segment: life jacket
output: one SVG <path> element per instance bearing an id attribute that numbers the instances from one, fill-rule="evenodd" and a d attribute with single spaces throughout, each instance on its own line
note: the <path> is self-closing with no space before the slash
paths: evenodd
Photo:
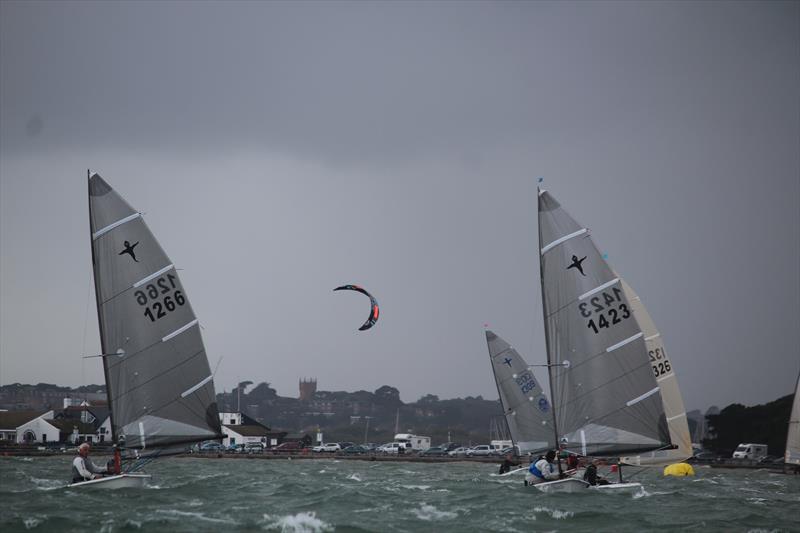
<path id="1" fill-rule="evenodd" d="M 535 463 L 532 463 L 529 468 L 529 472 L 535 476 L 539 478 L 544 480 L 545 478 L 542 472 L 537 468 Z"/>

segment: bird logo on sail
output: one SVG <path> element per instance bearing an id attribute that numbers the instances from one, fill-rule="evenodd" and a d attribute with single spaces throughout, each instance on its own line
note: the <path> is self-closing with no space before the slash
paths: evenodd
<path id="1" fill-rule="evenodd" d="M 139 262 L 135 254 L 134 249 L 139 243 L 138 241 L 132 245 L 131 245 L 129 241 L 125 240 L 124 243 L 124 249 L 117 255 L 129 254 L 135 262 Z"/>
<path id="2" fill-rule="evenodd" d="M 506 357 L 503 362 L 508 366 L 511 367 L 512 359 L 507 357 Z"/>
<path id="3" fill-rule="evenodd" d="M 568 271 L 571 268 L 576 268 L 581 274 L 581 275 L 585 276 L 585 274 L 582 267 L 582 262 L 588 257 L 584 256 L 584 257 L 580 259 L 575 255 L 573 255 L 572 258 L 572 262 L 567 268 Z"/>

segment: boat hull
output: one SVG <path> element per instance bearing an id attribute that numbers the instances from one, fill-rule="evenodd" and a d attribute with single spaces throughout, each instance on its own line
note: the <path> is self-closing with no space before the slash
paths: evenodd
<path id="1" fill-rule="evenodd" d="M 128 488 L 144 488 L 151 476 L 147 474 L 121 474 L 119 475 L 109 476 L 82 482 L 69 484 L 67 488 L 94 489 L 100 489 L 104 490 Z"/>
<path id="2" fill-rule="evenodd" d="M 627 494 L 639 492 L 642 488 L 641 483 L 612 483 L 605 485 L 598 485 L 592 486 L 588 482 L 575 478 L 567 478 L 563 479 L 535 484 L 534 487 L 545 493 L 576 493 L 590 491 L 612 494 Z"/>
<path id="3" fill-rule="evenodd" d="M 564 479 L 538 483 L 534 485 L 535 488 L 545 493 L 567 493 L 584 492 L 590 487 L 589 483 L 579 479 L 571 478 L 566 478 Z"/>

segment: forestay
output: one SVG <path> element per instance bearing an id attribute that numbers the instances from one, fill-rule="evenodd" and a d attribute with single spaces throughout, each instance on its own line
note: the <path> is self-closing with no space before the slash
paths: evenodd
<path id="1" fill-rule="evenodd" d="M 569 449 L 583 455 L 617 456 L 624 453 L 637 453 L 671 446 L 659 387 L 652 373 L 643 333 L 635 317 L 630 303 L 617 278 L 597 249 L 588 230 L 577 223 L 547 191 L 539 192 L 539 228 L 542 293 L 552 397 L 559 440 Z"/>
<path id="2" fill-rule="evenodd" d="M 622 462 L 639 465 L 664 465 L 685 460 L 693 455 L 690 433 L 684 405 L 674 370 L 674 364 L 668 356 L 664 346 L 663 338 L 638 295 L 621 277 L 621 285 L 631 306 L 632 311 L 643 332 L 651 369 L 660 389 L 671 442 L 676 448 L 649 452 L 641 455 L 621 458 Z"/>
<path id="3" fill-rule="evenodd" d="M 534 453 L 554 448 L 554 437 L 551 407 L 540 385 L 535 378 L 532 371 L 519 353 L 504 340 L 488 329 L 486 337 L 492 368 L 506 419 L 512 438 L 520 454 Z"/>
<path id="4" fill-rule="evenodd" d="M 143 448 L 162 447 L 221 437 L 221 431 L 212 377 L 197 320 L 175 268 L 138 213 L 96 173 L 89 178 L 89 203 L 95 285 L 105 374 L 109 395 L 114 440 L 126 448 Z"/>
<path id="5" fill-rule="evenodd" d="M 798 380 L 795 391 L 789 423 L 786 447 L 785 456 L 785 463 L 800 464 L 800 376 L 798 376 Z"/>

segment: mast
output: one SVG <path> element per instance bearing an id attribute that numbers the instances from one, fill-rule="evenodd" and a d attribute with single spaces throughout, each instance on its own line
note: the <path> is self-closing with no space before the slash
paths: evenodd
<path id="1" fill-rule="evenodd" d="M 557 402 L 553 393 L 554 389 L 553 364 L 551 357 L 550 339 L 547 324 L 547 311 L 545 303 L 544 271 L 542 267 L 542 255 L 541 251 L 543 246 L 542 238 L 540 214 L 540 200 L 538 199 L 544 191 L 537 187 L 537 222 L 539 243 L 537 249 L 537 254 L 539 255 L 540 275 L 540 282 L 542 303 L 544 328 L 547 358 L 547 366 L 551 400 L 551 408 L 553 419 L 553 428 L 556 448 L 559 448 L 559 437 L 555 406 Z M 560 457 L 558 462 L 560 470 Z"/>
<path id="2" fill-rule="evenodd" d="M 100 291 L 98 284 L 97 266 L 92 233 L 92 202 L 89 200 L 89 214 L 90 230 L 89 234 L 90 238 L 90 247 L 92 256 L 93 278 L 95 293 L 96 307 L 101 347 L 101 357 L 103 364 L 106 392 L 112 435 L 112 442 L 116 447 L 117 443 L 116 427 L 114 423 L 114 412 L 112 402 L 112 397 L 107 360 L 106 356 L 107 352 L 107 345 L 104 332 L 103 321 L 101 310 Z M 89 181 L 91 178 L 91 170 L 87 168 L 87 198 L 91 198 L 91 185 Z"/>

